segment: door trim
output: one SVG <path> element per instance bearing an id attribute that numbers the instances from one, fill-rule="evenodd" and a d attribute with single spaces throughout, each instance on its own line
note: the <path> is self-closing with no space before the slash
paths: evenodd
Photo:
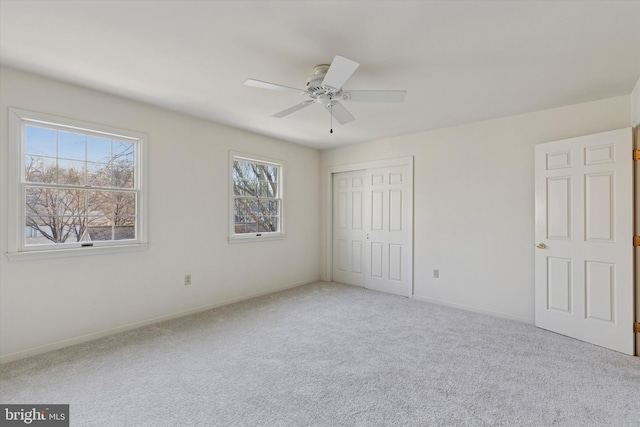
<path id="1" fill-rule="evenodd" d="M 634 161 L 633 165 L 634 199 L 633 203 L 634 211 L 634 235 L 640 235 L 640 161 Z M 635 296 L 635 322 L 640 322 L 640 247 L 634 247 L 634 274 Z M 636 123 L 632 133 L 633 141 L 632 143 L 633 149 L 640 149 L 640 123 Z M 640 356 L 640 333 L 634 334 L 635 342 L 635 356 Z"/>
<path id="2" fill-rule="evenodd" d="M 414 263 L 413 254 L 414 234 L 413 229 L 414 225 L 413 216 L 413 195 L 414 185 L 413 181 L 414 171 L 414 156 L 403 157 L 342 165 L 330 166 L 327 169 L 325 186 L 326 190 L 325 229 L 325 276 L 328 281 L 333 281 L 333 174 L 368 169 L 397 166 L 406 166 L 410 167 L 411 187 L 412 194 L 410 215 L 411 235 L 412 262 L 411 271 L 411 298 L 413 297 L 414 287 Z"/>

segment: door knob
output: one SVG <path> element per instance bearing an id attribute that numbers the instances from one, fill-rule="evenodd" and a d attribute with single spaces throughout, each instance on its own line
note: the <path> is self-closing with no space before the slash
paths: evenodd
<path id="1" fill-rule="evenodd" d="M 545 249 L 547 247 L 546 244 L 541 242 L 542 243 L 539 243 L 535 246 L 540 249 Z"/>

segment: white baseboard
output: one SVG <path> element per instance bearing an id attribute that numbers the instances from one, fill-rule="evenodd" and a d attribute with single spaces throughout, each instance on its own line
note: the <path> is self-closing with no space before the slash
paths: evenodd
<path id="1" fill-rule="evenodd" d="M 46 344 L 4 355 L 0 355 L 0 364 L 6 363 L 70 346 L 90 341 L 157 323 L 177 318 L 242 301 L 308 284 L 317 282 L 320 279 L 314 279 L 290 284 L 273 289 L 258 292 L 227 300 L 190 309 L 172 313 L 100 331 L 82 335 Z"/>
<path id="2" fill-rule="evenodd" d="M 532 318 L 513 315 L 479 308 L 456 303 L 452 303 L 447 301 L 430 298 L 423 297 L 416 295 L 412 295 L 414 300 L 432 303 L 478 313 L 485 314 L 497 317 L 518 321 L 523 323 L 534 324 L 536 319 Z"/>

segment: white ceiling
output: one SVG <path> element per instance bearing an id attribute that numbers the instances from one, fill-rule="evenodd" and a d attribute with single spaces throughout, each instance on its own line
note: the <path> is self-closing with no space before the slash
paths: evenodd
<path id="1" fill-rule="evenodd" d="M 0 1 L 0 63 L 19 68 L 312 147 L 326 148 L 629 94 L 640 75 L 640 1 L 231 1 Z M 408 93 L 404 104 L 344 103 L 357 120 L 342 126 L 334 123 L 334 133 L 329 135 L 330 115 L 317 104 L 279 120 L 269 115 L 305 100 L 298 95 L 243 86 L 246 77 L 302 88 L 316 64 L 328 63 L 338 54 L 361 63 L 344 89 L 406 89 Z"/>

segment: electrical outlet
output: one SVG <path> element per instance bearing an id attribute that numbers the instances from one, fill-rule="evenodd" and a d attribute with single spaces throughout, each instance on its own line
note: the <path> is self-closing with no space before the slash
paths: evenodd
<path id="1" fill-rule="evenodd" d="M 188 274 L 184 276 L 184 285 L 191 285 L 191 274 Z"/>
<path id="2" fill-rule="evenodd" d="M 439 269 L 434 269 L 433 272 L 433 278 L 439 278 Z"/>

